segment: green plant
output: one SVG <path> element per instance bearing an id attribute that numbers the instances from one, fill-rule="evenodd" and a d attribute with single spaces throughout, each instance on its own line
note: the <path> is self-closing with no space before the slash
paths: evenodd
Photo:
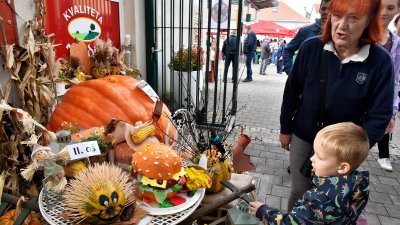
<path id="1" fill-rule="evenodd" d="M 172 55 L 170 64 L 169 65 L 170 68 L 177 71 L 182 71 L 186 72 L 191 71 L 201 70 L 204 64 L 204 51 L 201 47 L 199 50 L 197 46 L 193 46 L 192 48 L 184 48 L 180 49 Z M 189 52 L 190 54 L 190 59 L 189 56 Z M 199 56 L 200 53 L 200 58 Z"/>
<path id="2" fill-rule="evenodd" d="M 91 141 L 97 141 L 99 147 L 102 154 L 106 153 L 112 148 L 112 144 L 110 142 L 106 142 L 101 136 L 97 135 L 92 135 L 92 136 L 85 138 L 84 138 L 80 141 L 84 142 Z"/>

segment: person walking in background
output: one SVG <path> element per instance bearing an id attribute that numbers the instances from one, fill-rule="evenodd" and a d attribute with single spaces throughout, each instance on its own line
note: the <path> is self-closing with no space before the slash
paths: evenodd
<path id="1" fill-rule="evenodd" d="M 276 65 L 277 64 L 277 60 L 276 56 L 278 49 L 279 45 L 278 47 L 278 41 L 275 39 L 273 39 L 271 43 L 272 55 L 272 63 Z"/>
<path id="2" fill-rule="evenodd" d="M 282 74 L 284 68 L 283 63 L 283 58 L 284 50 L 286 45 L 284 44 L 286 43 L 284 39 L 280 38 L 279 41 L 279 47 L 277 53 L 277 72 L 278 74 Z"/>
<path id="3" fill-rule="evenodd" d="M 246 56 L 247 78 L 242 82 L 251 82 L 252 80 L 252 71 L 251 64 L 256 52 L 257 38 L 255 32 L 251 29 L 250 25 L 246 25 L 247 32 L 247 36 L 244 42 L 243 51 Z"/>
<path id="4" fill-rule="evenodd" d="M 266 37 L 263 42 L 261 50 L 261 58 L 260 75 L 266 75 L 266 73 L 265 72 L 271 56 L 270 40 L 272 40 L 268 37 Z"/>
<path id="5" fill-rule="evenodd" d="M 376 44 L 382 37 L 380 20 L 381 0 L 331 0 L 329 10 L 334 13 L 330 13 L 322 36 L 308 39 L 302 45 L 297 56 L 290 74 L 287 79 L 284 91 L 280 119 L 280 131 L 279 138 L 282 148 L 290 151 L 289 157 L 291 170 L 292 185 L 288 203 L 288 211 L 292 210 L 296 201 L 302 197 L 304 193 L 312 187 L 310 180 L 310 158 L 313 154 L 313 142 L 316 134 L 322 127 L 341 122 L 352 122 L 363 127 L 368 136 L 371 147 L 382 138 L 392 117 L 393 107 L 393 91 L 394 83 L 393 64 L 389 55 L 385 50 Z"/>
<path id="6" fill-rule="evenodd" d="M 390 23 L 394 17 L 399 11 L 400 4 L 400 0 L 382 0 L 381 23 L 382 28 L 383 32 L 382 40 L 380 41 L 380 45 L 387 50 L 391 57 L 394 65 L 395 80 L 394 91 L 393 113 L 392 118 L 387 128 L 384 136 L 378 143 L 379 157 L 378 162 L 380 167 L 388 171 L 394 170 L 390 161 L 389 147 L 390 135 L 394 127 L 395 123 L 396 116 L 398 112 L 399 108 L 399 98 L 398 94 L 399 88 L 400 64 L 400 38 L 391 32 L 390 32 L 388 28 Z"/>
<path id="7" fill-rule="evenodd" d="M 222 49 L 223 59 L 224 61 L 225 59 L 224 76 L 224 83 L 226 78 L 227 79 L 228 70 L 231 63 L 231 61 L 233 65 L 232 76 L 232 81 L 233 83 L 237 82 L 238 62 L 238 60 L 235 60 L 236 56 L 236 41 L 237 43 L 236 31 L 231 31 L 231 35 L 224 41 Z"/>
<path id="8" fill-rule="evenodd" d="M 288 76 L 292 68 L 293 62 L 293 57 L 296 51 L 298 51 L 302 43 L 308 38 L 317 36 L 321 35 L 323 25 L 324 25 L 327 19 L 328 14 L 329 10 L 328 9 L 330 0 L 321 0 L 319 11 L 321 18 L 316 20 L 316 22 L 309 26 L 304 27 L 300 29 L 296 35 L 289 43 L 286 47 L 284 51 L 283 59 L 284 71 Z"/>

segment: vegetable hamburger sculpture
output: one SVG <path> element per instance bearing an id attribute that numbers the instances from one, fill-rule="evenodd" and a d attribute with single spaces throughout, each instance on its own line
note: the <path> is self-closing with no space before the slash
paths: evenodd
<path id="1" fill-rule="evenodd" d="M 137 180 L 138 187 L 136 191 L 136 195 L 145 202 L 163 204 L 164 201 L 171 198 L 176 195 L 178 191 L 182 189 L 186 181 L 185 172 L 182 166 L 181 157 L 169 146 L 158 143 L 152 143 L 139 147 L 132 157 L 132 170 L 134 178 Z"/>

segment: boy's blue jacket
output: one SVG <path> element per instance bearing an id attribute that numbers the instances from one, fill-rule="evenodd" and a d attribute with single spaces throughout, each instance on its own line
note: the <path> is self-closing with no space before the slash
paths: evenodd
<path id="1" fill-rule="evenodd" d="M 364 61 L 352 61 L 344 63 L 332 52 L 324 49 L 324 45 L 317 36 L 307 40 L 303 43 L 286 83 L 282 103 L 280 121 L 282 134 L 294 134 L 305 142 L 312 143 L 318 131 L 317 120 L 319 110 L 320 66 L 323 51 L 327 52 L 328 60 L 328 79 L 326 89 L 325 112 L 325 126 L 341 122 L 352 122 L 363 127 L 369 138 L 371 147 L 382 138 L 392 116 L 393 107 L 394 76 L 392 58 L 383 48 L 375 44 L 370 45 L 368 56 Z"/>
<path id="2" fill-rule="evenodd" d="M 301 200 L 296 203 L 296 207 L 288 214 L 283 214 L 278 210 L 270 207 L 266 205 L 262 205 L 256 212 L 256 217 L 261 220 L 267 225 L 301 225 L 324 224 L 332 224 L 355 225 L 359 216 L 366 205 L 368 201 L 369 193 L 369 173 L 365 171 L 361 172 L 355 171 L 346 176 L 330 177 L 321 177 L 313 176 L 313 182 L 316 187 L 306 192 Z"/>

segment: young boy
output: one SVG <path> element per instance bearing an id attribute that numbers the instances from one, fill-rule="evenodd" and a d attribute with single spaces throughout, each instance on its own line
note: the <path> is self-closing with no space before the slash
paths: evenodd
<path id="1" fill-rule="evenodd" d="M 345 122 L 328 126 L 319 131 L 314 141 L 314 154 L 311 158 L 313 169 L 313 181 L 315 188 L 308 190 L 298 202 L 291 212 L 287 214 L 283 214 L 279 211 L 259 202 L 250 202 L 250 213 L 269 225 L 300 224 L 308 225 L 309 224 L 356 224 L 358 218 L 367 203 L 369 194 L 369 173 L 364 171 L 360 172 L 356 170 L 363 161 L 367 158 L 369 151 L 369 142 L 368 137 L 362 128 L 350 122 Z"/>

